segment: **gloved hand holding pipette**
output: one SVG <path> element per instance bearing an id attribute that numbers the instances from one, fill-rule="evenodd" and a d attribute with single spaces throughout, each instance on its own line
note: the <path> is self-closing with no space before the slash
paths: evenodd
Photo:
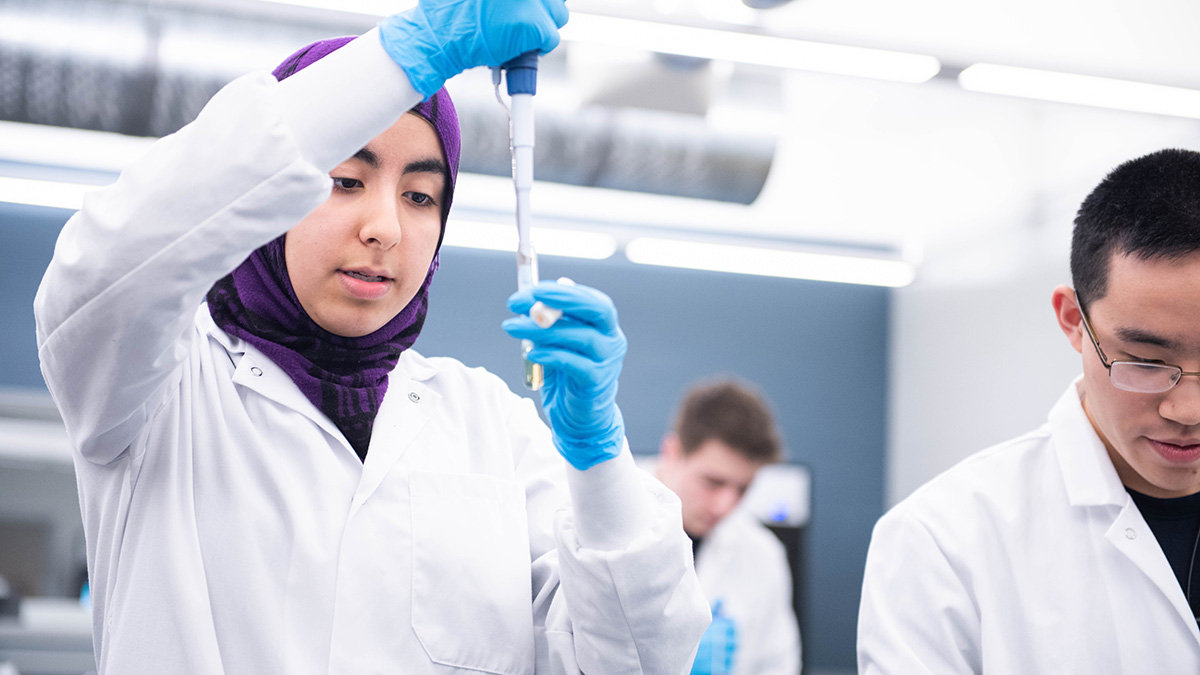
<path id="1" fill-rule="evenodd" d="M 568 15 L 564 0 L 420 0 L 417 6 L 405 12 L 388 17 L 379 23 L 380 37 L 385 49 L 395 62 L 403 68 L 414 88 L 427 98 L 437 91 L 446 80 L 469 68 L 479 65 L 497 66 L 526 52 L 548 53 L 559 44 L 557 29 L 565 25 Z"/>
<path id="2" fill-rule="evenodd" d="M 537 302 L 562 312 L 562 316 L 548 328 L 542 328 L 528 316 L 512 317 L 503 323 L 504 330 L 513 337 L 531 341 L 534 346 L 526 358 L 545 367 L 545 381 L 541 391 L 543 407 L 550 422 L 554 442 L 559 451 L 576 469 L 584 470 L 619 455 L 624 441 L 623 418 L 615 400 L 621 368 L 626 349 L 626 340 L 618 324 L 616 308 L 608 296 L 594 288 L 558 282 L 542 282 L 517 292 L 508 299 L 509 310 L 525 316 Z"/>

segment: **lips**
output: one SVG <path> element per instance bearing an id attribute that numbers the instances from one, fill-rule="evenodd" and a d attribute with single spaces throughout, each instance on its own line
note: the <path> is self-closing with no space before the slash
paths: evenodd
<path id="1" fill-rule="evenodd" d="M 378 274 L 378 270 L 361 269 L 339 270 L 342 288 L 350 297 L 365 301 L 377 300 L 386 296 L 394 286 L 394 280 L 386 275 Z"/>
<path id="2" fill-rule="evenodd" d="M 1184 439 L 1172 442 L 1148 439 L 1151 446 L 1163 458 L 1174 463 L 1189 463 L 1200 460 L 1200 440 L 1195 441 Z"/>
<path id="3" fill-rule="evenodd" d="M 384 275 L 374 273 L 368 270 L 359 270 L 341 270 L 342 273 L 353 278 L 369 282 L 378 282 L 389 281 L 392 279 Z"/>

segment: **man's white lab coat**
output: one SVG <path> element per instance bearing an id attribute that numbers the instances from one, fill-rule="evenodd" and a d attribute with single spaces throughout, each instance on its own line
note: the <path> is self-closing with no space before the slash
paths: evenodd
<path id="1" fill-rule="evenodd" d="M 860 674 L 985 673 L 992 674 L 1109 673 L 1200 674 L 1200 633 L 1179 584 L 1149 527 L 1125 490 L 1101 442 L 1082 410 L 1078 380 L 1051 410 L 1047 424 L 1036 431 L 974 455 L 937 478 L 889 511 L 876 525 L 869 551 L 858 625 L 858 660 Z"/>
<path id="2" fill-rule="evenodd" d="M 800 637 L 792 603 L 792 582 L 785 551 L 779 540 L 750 514 L 741 509 L 735 509 L 716 526 L 700 547 L 695 563 L 700 582 L 711 605 L 721 602 L 720 613 L 734 620 L 737 632 L 737 644 L 732 671 L 733 675 L 797 675 L 800 671 Z"/>
<path id="3" fill-rule="evenodd" d="M 259 351 L 217 329 L 201 301 L 208 288 L 256 248 L 289 229 L 330 194 L 329 166 L 349 156 L 419 98 L 370 33 L 328 59 L 336 65 L 277 84 L 267 73 L 248 76 L 221 90 L 194 124 L 159 142 L 111 187 L 87 196 L 83 209 L 65 227 L 35 303 L 44 377 L 62 413 L 73 447 L 88 549 L 97 657 L 101 674 L 267 674 L 632 673 L 685 672 L 708 619 L 673 494 L 635 470 L 628 453 L 585 472 L 566 469 L 532 403 L 509 392 L 498 378 L 450 359 L 428 359 L 408 350 L 391 375 L 364 465 L 332 423 L 306 399 L 286 374 Z M 612 501 L 619 516 L 641 523 L 635 536 L 612 549 L 582 546 L 579 515 L 594 516 L 601 531 L 614 516 L 599 512 Z M 630 488 L 644 496 L 645 512 L 620 512 L 622 504 Z"/>

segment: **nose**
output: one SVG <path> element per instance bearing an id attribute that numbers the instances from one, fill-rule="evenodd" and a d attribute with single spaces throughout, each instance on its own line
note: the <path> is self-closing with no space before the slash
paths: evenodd
<path id="1" fill-rule="evenodd" d="M 722 489 L 715 500 L 716 514 L 718 518 L 723 518 L 736 507 L 740 500 L 741 494 L 736 488 L 730 487 Z"/>
<path id="2" fill-rule="evenodd" d="M 1166 393 L 1159 407 L 1160 415 L 1164 418 L 1186 426 L 1192 426 L 1200 424 L 1200 378 L 1192 377 L 1188 374 L 1177 385 Z"/>
<path id="3" fill-rule="evenodd" d="M 387 251 L 402 240 L 402 230 L 399 220 L 399 213 L 394 198 L 389 195 L 381 194 L 363 199 L 361 203 L 359 238 L 367 246 Z"/>

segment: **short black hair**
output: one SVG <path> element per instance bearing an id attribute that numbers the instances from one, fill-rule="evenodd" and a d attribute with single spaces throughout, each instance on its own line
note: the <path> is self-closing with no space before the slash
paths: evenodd
<path id="1" fill-rule="evenodd" d="M 1113 254 L 1134 255 L 1144 260 L 1159 259 L 1177 259 L 1200 250 L 1200 152 L 1179 149 L 1165 149 L 1123 163 L 1111 172 L 1084 200 L 1076 216 L 1071 249 L 1071 271 L 1076 293 L 1090 302 L 1104 297 L 1107 293 L 1108 272 Z"/>
<path id="2" fill-rule="evenodd" d="M 752 384 L 729 378 L 700 383 L 692 387 L 681 404 L 675 423 L 675 431 L 685 454 L 691 454 L 707 441 L 716 439 L 752 462 L 771 463 L 781 460 L 782 445 L 770 408 L 764 396 Z"/>

